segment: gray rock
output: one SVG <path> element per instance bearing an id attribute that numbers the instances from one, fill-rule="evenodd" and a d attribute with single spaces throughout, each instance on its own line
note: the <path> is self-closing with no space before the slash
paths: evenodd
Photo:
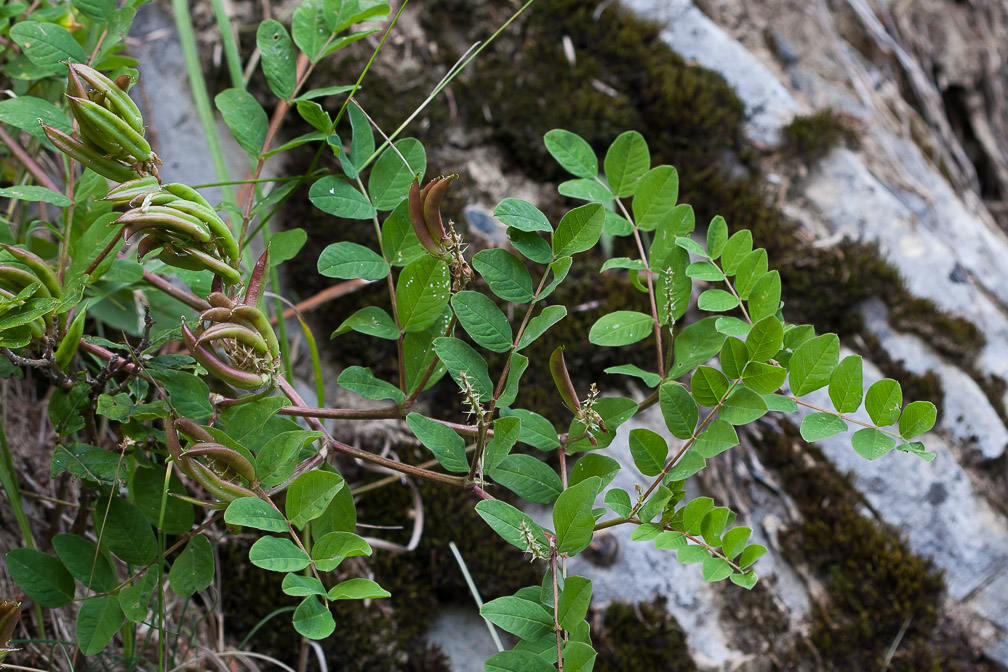
<path id="1" fill-rule="evenodd" d="M 474 604 L 472 608 L 454 607 L 447 609 L 440 614 L 426 635 L 429 642 L 440 647 L 451 661 L 453 672 L 484 672 L 484 662 L 498 651 L 483 620 Z M 507 646 L 513 645 L 513 639 L 506 632 L 497 631 L 507 642 Z"/>
<path id="2" fill-rule="evenodd" d="M 745 105 L 747 115 L 746 134 L 753 141 L 764 146 L 774 146 L 780 141 L 780 127 L 789 122 L 801 108 L 783 84 L 776 79 L 753 55 L 700 11 L 690 0 L 622 0 L 624 4 L 642 15 L 667 24 L 660 36 L 679 54 L 721 74 L 734 89 Z"/>

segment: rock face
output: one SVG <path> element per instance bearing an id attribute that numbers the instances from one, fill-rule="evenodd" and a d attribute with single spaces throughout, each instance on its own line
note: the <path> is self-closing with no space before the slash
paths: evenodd
<path id="1" fill-rule="evenodd" d="M 722 74 L 747 106 L 747 136 L 760 147 L 773 148 L 780 140 L 782 128 L 796 115 L 832 105 L 858 120 L 861 150 L 836 149 L 802 173 L 784 178 L 789 186 L 780 206 L 824 246 L 843 237 L 878 242 L 887 260 L 898 268 L 912 292 L 976 323 L 987 341 L 970 371 L 949 362 L 927 341 L 892 329 L 884 306 L 873 302 L 864 307 L 865 325 L 893 360 L 902 360 L 911 372 L 935 371 L 942 383 L 944 412 L 939 426 L 924 440 L 939 456 L 932 464 L 900 453 L 869 463 L 852 452 L 848 436 L 824 441 L 820 447 L 841 472 L 850 472 L 872 512 L 904 533 L 912 549 L 944 570 L 949 596 L 946 610 L 957 622 L 968 623 L 973 642 L 993 660 L 1008 667 L 1008 496 L 996 486 L 1006 481 L 1008 431 L 1002 414 L 977 378 L 983 374 L 1008 378 L 1008 238 L 997 223 L 1005 214 L 998 201 L 1008 195 L 1008 165 L 1004 153 L 1006 119 L 1003 75 L 1005 10 L 977 0 L 967 5 L 946 0 L 922 0 L 874 15 L 868 7 L 886 7 L 885 2 L 802 0 L 713 0 L 703 3 L 710 17 L 687 0 L 623 0 L 632 10 L 667 25 L 662 37 L 680 54 Z M 737 644 L 737 626 L 726 625 L 739 597 L 732 590 L 704 583 L 695 566 L 679 566 L 669 554 L 630 540 L 630 528 L 614 528 L 622 553 L 615 565 L 601 569 L 577 558 L 569 571 L 593 578 L 597 607 L 611 600 L 643 601 L 660 593 L 686 633 L 691 656 L 705 670 L 765 669 Z M 823 589 L 784 559 L 778 536 L 797 516 L 785 494 L 763 486 L 757 462 L 749 458 L 745 510 L 737 522 L 754 527 L 754 539 L 772 550 L 758 565 L 770 598 L 787 618 L 786 632 L 802 632 Z M 479 670 L 494 645 L 472 610 L 459 609 L 446 614 L 430 636 L 449 653 L 456 671 Z M 151 108 L 165 144 L 201 137 L 194 117 L 184 118 L 169 100 L 187 89 L 180 77 L 152 82 L 157 73 L 144 71 Z M 609 452 L 625 467 L 615 485 L 632 492 L 635 482 L 644 482 L 626 448 L 629 430 L 640 425 L 667 435 L 660 413 L 654 408 L 623 428 Z M 165 175 L 212 181 L 197 140 L 171 157 L 191 163 L 165 166 Z M 153 33 L 136 48 L 146 50 L 170 23 L 152 14 L 140 31 Z M 466 215 L 490 239 L 498 235 L 484 209 L 472 208 Z M 178 53 L 158 50 L 173 62 L 163 72 L 182 72 Z M 866 385 L 883 375 L 866 363 Z M 914 34 L 920 42 L 908 43 L 903 36 Z"/>
<path id="2" fill-rule="evenodd" d="M 841 472 L 852 472 L 856 486 L 882 520 L 902 530 L 914 551 L 931 559 L 945 572 L 951 612 L 970 614 L 975 641 L 990 659 L 1008 666 L 1008 522 L 1003 494 L 992 494 L 985 482 L 1004 478 L 1004 460 L 1008 430 L 994 405 L 1005 400 L 987 397 L 975 379 L 979 375 L 1004 377 L 1008 368 L 1008 240 L 983 198 L 1001 194 L 1003 133 L 1003 100 L 989 114 L 969 117 L 975 138 L 955 136 L 965 122 L 954 119 L 955 109 L 941 107 L 941 93 L 970 84 L 957 94 L 975 108 L 987 85 L 1001 87 L 1003 74 L 986 72 L 988 51 L 1003 48 L 977 39 L 967 28 L 988 15 L 986 9 L 969 10 L 950 2 L 927 2 L 896 22 L 888 12 L 879 20 L 858 2 L 836 3 L 746 2 L 704 3 L 710 13 L 731 28 L 725 29 L 686 0 L 625 0 L 625 4 L 644 16 L 668 23 L 662 35 L 676 52 L 722 74 L 747 105 L 749 138 L 771 147 L 793 115 L 831 105 L 858 119 L 862 151 L 837 149 L 793 179 L 782 207 L 824 245 L 844 237 L 878 243 L 886 259 L 899 270 L 912 294 L 933 300 L 943 310 L 968 317 L 987 338 L 971 372 L 955 367 L 921 339 L 894 331 L 887 322 L 885 307 L 874 303 L 865 306 L 866 325 L 889 355 L 916 372 L 935 371 L 941 380 L 945 410 L 938 427 L 924 440 L 939 456 L 932 464 L 898 453 L 871 463 L 854 454 L 845 435 L 821 442 L 821 448 Z M 712 669 L 732 669 L 743 662 L 709 620 L 718 603 L 713 590 L 688 572 L 617 530 L 625 555 L 612 570 L 596 570 L 579 562 L 574 569 L 594 578 L 598 599 L 639 599 L 661 592 L 686 631 L 697 662 Z M 779 556 L 760 566 L 789 608 L 793 627 L 800 628 L 808 601 Z M 925 23 L 944 37 L 932 51 L 935 63 L 920 63 L 891 26 Z M 920 100 L 904 101 L 889 68 L 899 68 L 920 96 L 923 119 L 913 108 Z M 765 526 L 787 512 L 755 506 L 747 525 Z M 847 39 L 857 34 L 885 53 L 876 61 L 861 54 Z M 625 454 L 624 487 L 633 488 L 633 464 Z M 883 375 L 866 361 L 866 387 Z M 926 64 L 936 68 L 937 82 L 921 81 Z M 645 414 L 639 421 L 658 431 L 662 420 Z M 968 155 L 983 161 L 983 170 L 963 159 Z M 949 11 L 950 21 L 937 20 L 938 11 Z M 943 153 L 929 151 L 952 138 Z M 641 578 L 627 586 L 627 575 Z M 774 42 L 776 55 L 765 46 Z"/>

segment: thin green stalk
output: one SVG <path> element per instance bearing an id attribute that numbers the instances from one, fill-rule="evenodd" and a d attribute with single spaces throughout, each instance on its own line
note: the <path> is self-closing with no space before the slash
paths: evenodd
<path id="1" fill-rule="evenodd" d="M 287 378 L 293 379 L 292 366 L 287 336 L 285 320 L 283 314 L 283 303 L 278 298 L 275 302 L 275 306 L 277 322 L 276 327 L 277 335 L 281 348 L 282 361 Z M 270 267 L 270 282 L 275 294 L 280 295 L 280 288 L 278 275 L 275 266 Z"/>
<path id="2" fill-rule="evenodd" d="M 320 356 L 315 337 L 309 326 L 299 313 L 298 318 L 305 336 L 311 359 L 315 379 L 317 403 L 319 407 L 325 407 L 325 384 L 324 377 L 321 366 Z"/>
<path id="3" fill-rule="evenodd" d="M 211 0 L 213 10 L 222 39 L 224 54 L 233 88 L 245 89 L 245 82 L 238 49 L 234 36 L 230 19 L 227 15 L 222 0 Z"/>
<path id="4" fill-rule="evenodd" d="M 189 4 L 186 0 L 172 0 L 172 7 L 189 78 L 194 102 L 197 110 L 216 173 L 220 181 L 226 181 L 230 179 L 225 158 L 219 140 L 205 80 L 202 71 L 202 65 L 197 50 Z M 221 188 L 225 199 L 231 201 L 235 200 L 234 190 L 226 185 Z"/>
<path id="5" fill-rule="evenodd" d="M 22 498 L 16 473 L 13 463 L 2 420 L 0 420 L 0 459 L 0 485 L 6 493 L 26 546 L 32 549 L 37 547 L 23 507 Z M 39 625 L 39 636 L 45 638 L 45 627 L 41 605 L 35 604 L 33 610 L 36 620 Z"/>
<path id="6" fill-rule="evenodd" d="M 22 498 L 16 473 L 14 467 L 2 420 L 0 420 L 0 469 L 0 484 L 7 495 L 14 515 L 27 547 L 33 549 L 37 547 L 23 507 Z"/>
<path id="7" fill-rule="evenodd" d="M 447 85 L 515 20 L 536 0 L 528 0 L 484 42 L 470 52 L 466 58 L 449 72 L 420 105 L 373 153 L 361 167 L 361 171 L 380 155 L 383 150 L 392 142 Z M 350 93 L 350 99 L 356 93 L 356 89 Z"/>
<path id="8" fill-rule="evenodd" d="M 483 602 L 466 564 L 463 559 L 454 541 L 450 541 L 449 546 L 463 574 L 464 578 L 478 609 L 482 609 Z M 490 621 L 484 618 L 486 624 L 492 638 L 499 652 L 504 651 L 504 647 L 495 627 Z"/>

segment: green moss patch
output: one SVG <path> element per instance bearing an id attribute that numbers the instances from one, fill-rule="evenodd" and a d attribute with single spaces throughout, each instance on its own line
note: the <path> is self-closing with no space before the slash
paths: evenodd
<path id="1" fill-rule="evenodd" d="M 598 672 L 622 672 L 626 670 L 645 670 L 657 672 L 694 672 L 697 668 L 689 654 L 683 630 L 673 616 L 668 613 L 664 598 L 656 598 L 652 603 L 644 602 L 633 604 L 614 602 L 603 613 L 596 612 L 588 619 L 593 625 L 593 644 L 598 653 L 594 669 Z"/>
<path id="2" fill-rule="evenodd" d="M 837 472 L 817 448 L 803 443 L 795 427 L 782 422 L 778 432 L 767 433 L 756 443 L 761 459 L 781 477 L 782 485 L 800 508 L 804 520 L 781 536 L 782 547 L 792 563 L 806 563 L 812 573 L 825 583 L 827 597 L 813 608 L 811 641 L 833 669 L 880 669 L 898 637 L 900 642 L 891 656 L 890 670 L 998 670 L 985 662 L 966 643 L 962 634 L 943 618 L 939 608 L 944 596 L 944 582 L 930 560 L 913 554 L 896 528 L 871 520 L 860 513 L 868 506 L 847 477 Z"/>
<path id="3" fill-rule="evenodd" d="M 850 145 L 856 141 L 856 136 L 849 122 L 844 116 L 830 108 L 826 108 L 808 115 L 797 116 L 787 125 L 782 128 L 783 149 L 787 152 L 806 161 L 812 161 L 822 157 L 831 149 L 841 144 Z"/>

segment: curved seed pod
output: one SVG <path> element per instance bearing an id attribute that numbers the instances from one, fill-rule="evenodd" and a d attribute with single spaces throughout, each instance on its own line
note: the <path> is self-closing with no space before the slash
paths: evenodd
<path id="1" fill-rule="evenodd" d="M 182 326 L 182 334 L 183 340 L 193 357 L 213 375 L 232 386 L 241 389 L 256 389 L 270 385 L 272 381 L 268 375 L 252 373 L 234 367 L 220 359 L 210 348 L 196 345 L 193 333 L 183 321 Z"/>
<path id="2" fill-rule="evenodd" d="M 164 192 L 158 196 L 171 200 L 166 200 L 166 204 L 170 204 L 172 208 L 193 216 L 200 220 L 204 220 L 210 218 L 219 218 L 216 211 L 197 202 L 187 200 L 169 192 Z M 152 204 L 160 205 L 163 203 L 154 203 L 152 200 Z"/>
<path id="3" fill-rule="evenodd" d="M 254 466 L 240 453 L 219 443 L 209 442 L 201 442 L 191 446 L 185 451 L 186 455 L 193 458 L 198 457 L 206 457 L 214 460 L 219 466 L 230 468 L 250 483 L 254 483 L 256 479 Z"/>
<path id="4" fill-rule="evenodd" d="M 184 200 L 198 203 L 206 207 L 211 211 L 216 212 L 213 207 L 197 190 L 187 185 L 179 183 L 168 183 L 162 187 L 167 191 L 175 195 Z"/>
<path id="5" fill-rule="evenodd" d="M 105 134 L 120 145 L 132 156 L 139 161 L 143 162 L 150 161 L 152 157 L 151 147 L 138 130 L 129 123 L 99 104 L 85 98 L 78 98 L 67 95 L 71 102 L 71 108 L 80 125 L 89 124 L 92 129 Z"/>
<path id="6" fill-rule="evenodd" d="M 213 237 L 213 241 L 228 260 L 236 260 L 239 256 L 239 251 L 237 243 L 231 230 L 219 215 L 212 208 L 208 208 L 197 202 L 184 200 L 179 198 L 171 203 L 172 208 L 191 215 L 201 220 L 209 229 Z"/>
<path id="7" fill-rule="evenodd" d="M 454 175 L 439 178 L 433 184 L 423 202 L 423 218 L 430 235 L 436 241 L 447 240 L 447 235 L 444 228 L 440 211 L 441 202 L 454 176 Z"/>
<path id="8" fill-rule="evenodd" d="M 79 347 L 86 317 L 86 312 L 82 309 L 70 324 L 61 342 L 54 353 L 55 360 L 61 369 L 67 369 Z"/>
<path id="9" fill-rule="evenodd" d="M 137 196 L 130 201 L 130 206 L 134 207 L 146 212 L 151 205 L 169 205 L 174 206 L 180 199 L 172 194 L 156 191 L 146 194 Z"/>
<path id="10" fill-rule="evenodd" d="M 164 246 L 158 254 L 158 259 L 169 266 L 186 270 L 197 271 L 205 270 L 202 264 L 197 261 L 187 254 L 178 254 L 174 248 L 170 246 Z"/>
<path id="11" fill-rule="evenodd" d="M 211 324 L 231 323 L 240 325 L 253 330 L 259 330 L 254 324 L 244 319 L 234 316 L 231 310 L 226 308 L 213 307 L 200 314 L 200 318 L 201 322 L 211 322 Z M 269 339 L 264 336 L 269 345 Z"/>
<path id="12" fill-rule="evenodd" d="M 118 182 L 125 182 L 136 178 L 138 174 L 136 170 L 118 161 L 109 158 L 86 146 L 82 142 L 51 126 L 41 124 L 45 134 L 59 151 L 102 176 Z"/>
<path id="13" fill-rule="evenodd" d="M 265 340 L 268 347 L 270 356 L 276 358 L 280 356 L 280 347 L 274 330 L 265 314 L 259 309 L 252 306 L 238 306 L 232 311 L 233 317 L 250 323 Z"/>
<path id="14" fill-rule="evenodd" d="M 436 177 L 429 181 L 423 188 L 420 195 L 420 202 L 423 203 L 425 202 L 428 195 L 429 195 L 430 191 L 440 178 L 441 177 Z"/>
<path id="15" fill-rule="evenodd" d="M 65 91 L 67 95 L 80 98 L 86 97 L 88 92 L 77 72 L 73 65 L 75 64 L 68 64 L 69 68 L 67 84 Z"/>
<path id="16" fill-rule="evenodd" d="M 137 261 L 140 262 L 151 253 L 158 250 L 164 246 L 165 242 L 156 236 L 152 235 L 147 235 L 142 238 L 138 244 L 137 249 Z"/>
<path id="17" fill-rule="evenodd" d="M 114 130 L 103 126 L 94 116 L 94 109 L 85 109 L 82 104 L 86 102 L 112 116 L 113 114 L 98 104 L 85 98 L 74 98 L 66 95 L 69 101 L 71 112 L 78 123 L 78 131 L 85 144 L 107 155 L 124 159 L 130 158 L 130 153 L 118 140 Z"/>
<path id="18" fill-rule="evenodd" d="M 117 205 L 124 205 L 128 204 L 135 198 L 158 192 L 161 189 L 156 177 L 150 176 L 146 176 L 127 181 L 111 189 L 102 200 L 109 201 Z"/>
<path id="19" fill-rule="evenodd" d="M 551 355 L 549 364 L 551 374 L 564 402 L 572 412 L 577 412 L 581 407 L 566 367 L 563 355 L 564 346 L 561 345 L 555 349 Z"/>
<path id="20" fill-rule="evenodd" d="M 232 312 L 229 308 L 214 306 L 200 313 L 199 318 L 201 322 L 221 323 L 231 321 L 232 316 Z"/>
<path id="21" fill-rule="evenodd" d="M 62 296 L 62 288 L 56 275 L 48 263 L 39 256 L 28 250 L 6 244 L 0 244 L 6 250 L 20 262 L 29 268 L 49 291 L 52 296 L 57 297 Z"/>
<path id="22" fill-rule="evenodd" d="M 221 291 L 213 291 L 206 297 L 209 304 L 215 307 L 225 307 L 229 309 L 236 307 L 234 301 Z"/>
<path id="23" fill-rule="evenodd" d="M 200 263 L 204 269 L 209 270 L 214 273 L 223 280 L 226 285 L 237 285 L 241 284 L 241 276 L 239 272 L 225 262 L 212 255 L 203 252 L 190 247 L 185 249 L 185 252 Z"/>
<path id="24" fill-rule="evenodd" d="M 262 354 L 266 354 L 269 350 L 266 341 L 257 331 L 235 323 L 214 324 L 206 330 L 196 339 L 196 345 L 200 346 L 221 339 L 233 339 L 249 347 Z"/>
<path id="25" fill-rule="evenodd" d="M 211 510 L 222 510 L 226 508 L 230 502 L 225 502 L 221 501 L 213 502 L 204 500 L 174 492 L 169 492 L 168 495 L 182 501 Z"/>
<path id="26" fill-rule="evenodd" d="M 139 231 L 150 228 L 166 228 L 204 243 L 209 242 L 211 238 L 209 230 L 203 223 L 193 217 L 164 206 L 151 206 L 145 213 L 138 208 L 129 211 L 120 216 L 114 223 L 127 225 L 125 232 L 127 239 Z"/>
<path id="27" fill-rule="evenodd" d="M 42 339 L 46 333 L 46 326 L 45 321 L 41 318 L 36 318 L 27 323 L 33 340 Z"/>
<path id="28" fill-rule="evenodd" d="M 194 479 L 215 497 L 224 502 L 229 502 L 242 497 L 258 497 L 256 493 L 242 486 L 223 480 L 207 466 L 197 461 L 192 461 L 191 465 Z"/>
<path id="29" fill-rule="evenodd" d="M 48 298 L 52 296 L 45 284 L 41 283 L 39 278 L 29 271 L 22 268 L 5 264 L 0 264 L 0 283 L 6 283 L 8 287 L 15 287 L 19 291 L 34 283 L 39 283 L 39 287 L 34 294 L 38 298 Z"/>
<path id="30" fill-rule="evenodd" d="M 88 83 L 98 91 L 105 95 L 114 112 L 138 132 L 143 134 L 144 130 L 142 114 L 136 104 L 118 84 L 100 72 L 86 65 L 74 63 L 69 65 L 70 71 Z"/>
<path id="31" fill-rule="evenodd" d="M 185 417 L 181 417 L 174 420 L 174 427 L 181 432 L 188 438 L 196 442 L 210 442 L 214 441 L 212 435 L 203 427 L 191 419 Z"/>
<path id="32" fill-rule="evenodd" d="M 269 245 L 263 254 L 259 257 L 251 274 L 248 285 L 246 289 L 243 303 L 245 306 L 256 307 L 260 300 L 265 279 L 265 273 L 268 265 Z"/>
<path id="33" fill-rule="evenodd" d="M 189 459 L 183 456 L 178 433 L 176 426 L 180 419 L 165 418 L 165 423 L 166 445 L 171 456 L 180 470 L 191 478 L 193 476 Z"/>
<path id="34" fill-rule="evenodd" d="M 420 189 L 418 180 L 415 178 L 410 188 L 408 200 L 408 207 L 412 226 L 415 233 L 421 244 L 431 255 L 439 256 L 442 252 L 436 241 L 431 235 L 424 220 L 423 213 L 423 197 Z M 430 183 L 425 190 L 431 186 Z"/>

